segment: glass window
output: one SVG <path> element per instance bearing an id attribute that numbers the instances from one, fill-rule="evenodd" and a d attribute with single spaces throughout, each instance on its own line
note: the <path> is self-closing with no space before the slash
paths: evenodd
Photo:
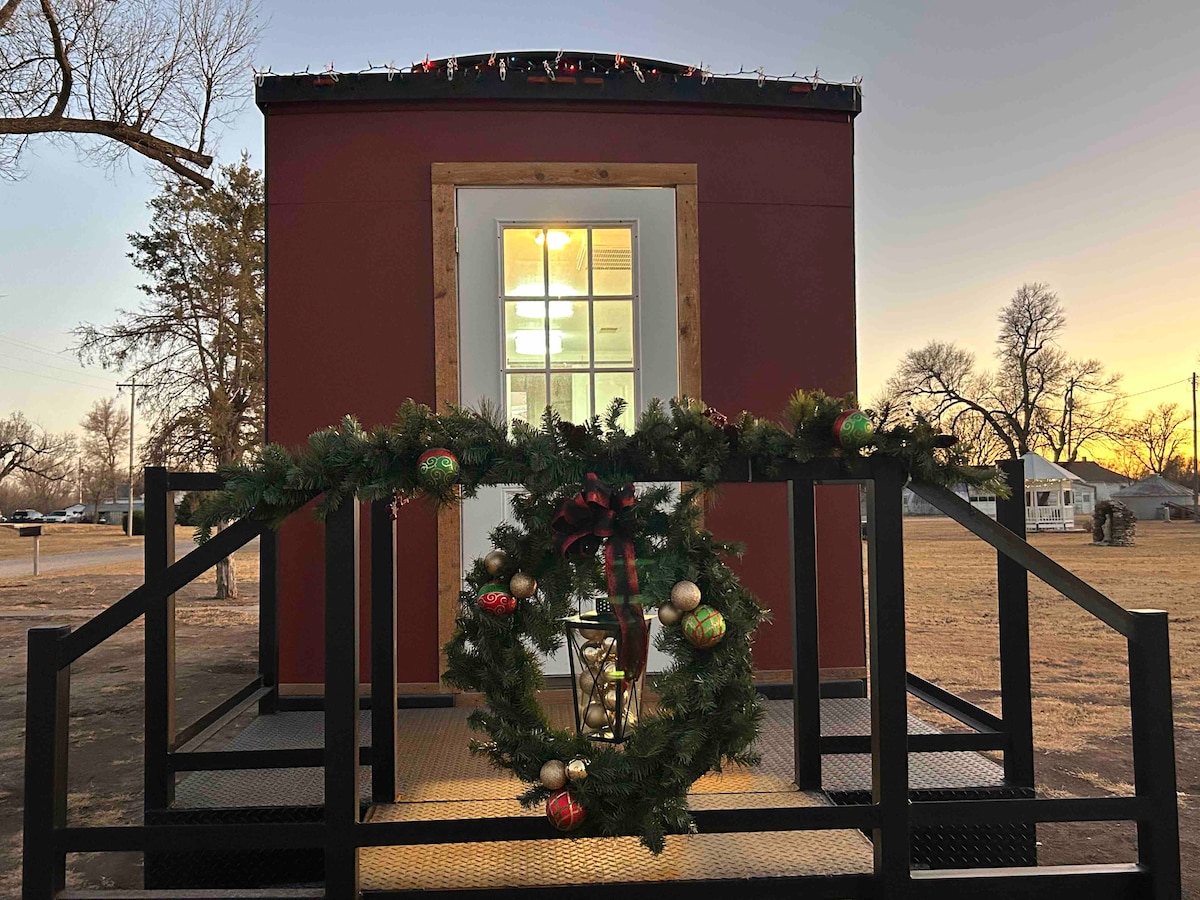
<path id="1" fill-rule="evenodd" d="M 595 374 L 596 400 L 596 412 L 601 416 L 605 415 L 614 399 L 619 398 L 625 399 L 628 404 L 620 421 L 622 428 L 628 432 L 633 430 L 635 423 L 634 374 L 630 372 L 600 372 Z"/>
<path id="2" fill-rule="evenodd" d="M 543 233 L 548 259 L 549 296 L 566 297 L 587 296 L 589 276 L 588 229 L 548 229 Z"/>
<path id="3" fill-rule="evenodd" d="M 580 422 L 605 413 L 614 398 L 621 397 L 629 404 L 621 420 L 622 427 L 632 431 L 636 419 L 637 361 L 635 330 L 636 303 L 633 226 L 628 224 L 560 225 L 548 224 L 535 226 L 501 226 L 500 276 L 503 331 L 506 417 L 536 423 L 548 404 L 566 421 Z"/>
<path id="4" fill-rule="evenodd" d="M 546 285 L 543 247 L 545 238 L 543 229 L 506 228 L 502 230 L 503 291 L 506 296 L 519 297 L 545 297 Z"/>
<path id="5" fill-rule="evenodd" d="M 593 228 L 593 292 L 595 296 L 633 296 L 632 229 L 628 227 L 614 228 Z"/>
<path id="6" fill-rule="evenodd" d="M 546 374 L 540 373 L 516 373 L 507 375 L 507 414 L 510 421 L 515 419 L 529 422 L 538 422 L 547 404 L 546 395 Z"/>

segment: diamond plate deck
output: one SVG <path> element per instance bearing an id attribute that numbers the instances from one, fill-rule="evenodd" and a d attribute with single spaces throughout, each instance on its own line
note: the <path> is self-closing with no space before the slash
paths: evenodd
<path id="1" fill-rule="evenodd" d="M 656 857 L 641 847 L 636 838 L 607 838 L 428 845 L 363 849 L 359 858 L 362 891 L 457 890 L 546 887 L 586 884 L 732 879 L 870 873 L 872 865 L 871 845 L 856 831 L 826 831 L 822 832 L 774 832 L 667 836 L 665 852 Z"/>
<path id="2" fill-rule="evenodd" d="M 400 798 L 407 802 L 511 801 L 522 789 L 518 781 L 468 753 L 468 743 L 475 735 L 466 726 L 467 709 L 459 708 L 404 709 L 398 712 Z M 304 769 L 250 770 L 193 773 L 182 779 L 177 790 L 175 808 L 220 808 L 254 806 L 320 806 L 323 802 L 323 774 L 320 768 Z M 758 747 L 763 765 L 752 770 L 733 766 L 723 774 L 707 776 L 695 784 L 694 793 L 752 793 L 793 791 L 792 702 L 765 701 L 766 715 Z M 910 754 L 910 781 L 913 789 L 958 789 L 1002 785 L 1002 768 L 975 752 Z M 323 746 L 323 715 L 319 712 L 291 712 L 257 717 L 231 741 L 210 740 L 203 749 L 311 748 Z M 869 755 L 827 755 L 823 761 L 824 789 L 839 792 L 871 789 L 871 768 Z M 822 700 L 822 734 L 869 734 L 869 701 L 858 698 Z M 547 710 L 552 718 L 567 726 L 570 713 L 567 704 L 556 704 Z M 936 733 L 936 729 L 910 715 L 909 726 L 911 733 Z M 362 743 L 369 743 L 370 717 L 364 713 L 359 723 Z M 361 769 L 364 802 L 368 799 L 368 769 Z"/>

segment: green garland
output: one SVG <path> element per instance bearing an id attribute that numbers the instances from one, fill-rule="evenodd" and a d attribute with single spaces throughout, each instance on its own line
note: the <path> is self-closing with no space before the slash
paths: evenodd
<path id="1" fill-rule="evenodd" d="M 927 483 L 980 485 L 1007 497 L 1007 486 L 995 471 L 967 467 L 962 448 L 919 415 L 902 425 L 879 428 L 859 445 L 842 447 L 833 429 L 840 416 L 857 405 L 854 398 L 799 391 L 790 398 L 783 425 L 744 414 L 731 419 L 695 401 L 651 402 L 631 434 L 619 427 L 625 403 L 616 400 L 605 416 L 572 425 L 548 409 L 538 427 L 517 420 L 509 426 L 490 406 L 477 411 L 454 407 L 442 415 L 407 400 L 393 424 L 366 431 L 349 416 L 339 426 L 314 433 L 298 451 L 270 444 L 252 464 L 224 470 L 227 489 L 207 498 L 198 512 L 201 540 L 219 523 L 247 516 L 275 525 L 320 494 L 319 516 L 348 499 L 427 498 L 438 504 L 457 502 L 487 484 L 522 484 L 526 494 L 514 502 L 518 526 L 503 526 L 492 533 L 496 547 L 508 553 L 512 567 L 537 578 L 539 594 L 520 602 L 512 616 L 494 618 L 477 608 L 478 590 L 495 580 L 478 560 L 467 576 L 453 638 L 447 646 L 447 684 L 484 693 L 488 708 L 471 714 L 471 725 L 490 737 L 473 748 L 533 785 L 520 799 L 530 806 L 552 793 L 539 783 L 539 770 L 546 761 L 588 757 L 587 777 L 570 788 L 587 813 L 583 834 L 637 834 L 652 851 L 661 851 L 665 834 L 686 832 L 691 825 L 686 796 L 691 783 L 727 763 L 754 764 L 753 745 L 762 715 L 752 682 L 751 635 L 767 614 L 721 559 L 738 550 L 699 528 L 695 495 L 717 485 L 724 463 L 737 453 L 771 474 L 787 463 L 881 454 L 901 460 L 910 477 Z M 598 746 L 585 737 L 551 729 L 536 697 L 542 682 L 539 658 L 562 644 L 562 620 L 603 585 L 600 560 L 570 561 L 556 554 L 550 522 L 563 500 L 575 493 L 589 471 L 614 487 L 668 473 L 693 485 L 670 509 L 667 490 L 646 490 L 633 510 L 638 555 L 654 559 L 641 590 L 649 608 L 662 603 L 677 580 L 695 581 L 708 604 L 725 616 L 726 637 L 712 649 L 696 649 L 674 627 L 663 630 L 658 645 L 675 659 L 671 669 L 653 679 L 659 698 L 657 713 L 644 717 L 621 750 Z M 460 461 L 456 481 L 422 480 L 416 465 L 421 454 L 435 447 L 450 450 Z"/>
<path id="2" fill-rule="evenodd" d="M 475 742 L 471 748 L 532 785 L 520 799 L 527 807 L 546 800 L 556 791 L 539 783 L 540 769 L 550 760 L 586 759 L 586 778 L 568 783 L 572 795 L 587 812 L 581 835 L 640 835 L 644 845 L 659 853 L 667 833 L 686 833 L 691 825 L 686 796 L 692 782 L 729 762 L 753 766 L 758 760 L 752 749 L 762 716 L 752 677 L 751 635 L 767 614 L 721 559 L 740 548 L 718 542 L 698 525 L 700 507 L 689 490 L 670 508 L 671 487 L 643 491 L 629 513 L 638 555 L 654 560 L 642 576 L 641 593 L 648 610 L 666 601 L 675 582 L 687 579 L 699 585 L 705 602 L 725 617 L 726 637 L 712 649 L 695 649 L 676 627 L 662 629 L 657 645 L 675 659 L 669 670 L 651 679 L 659 698 L 656 715 L 644 715 L 621 749 L 594 743 L 584 736 L 552 728 L 537 699 L 542 680 L 539 658 L 563 645 L 563 619 L 604 589 L 605 581 L 599 556 L 572 562 L 558 553 L 550 523 L 563 502 L 580 489 L 574 484 L 530 491 L 512 502 L 518 525 L 501 526 L 492 533 L 493 544 L 510 560 L 498 576 L 487 572 L 483 559 L 476 560 L 461 596 L 455 634 L 447 646 L 446 684 L 484 694 L 487 708 L 472 712 L 470 725 L 488 734 L 488 742 Z M 481 610 L 475 600 L 484 585 L 505 581 L 518 570 L 535 576 L 538 594 L 520 602 L 512 616 L 496 617 Z"/>
<path id="3" fill-rule="evenodd" d="M 790 398 L 783 425 L 746 414 L 728 418 L 696 401 L 651 401 L 631 434 L 619 427 L 625 402 L 617 400 L 605 415 L 580 424 L 565 422 L 548 409 L 539 426 L 515 420 L 510 427 L 489 405 L 477 411 L 454 406 L 440 416 L 421 403 L 405 401 L 392 424 L 365 430 L 352 418 L 310 436 L 307 445 L 294 450 L 269 444 L 252 464 L 223 469 L 227 490 L 209 496 L 198 511 L 201 540 L 219 523 L 249 516 L 275 525 L 320 494 L 319 516 L 356 494 L 362 500 L 425 496 L 440 504 L 473 496 L 483 484 L 522 484 L 540 494 L 581 480 L 591 471 L 612 485 L 652 478 L 659 472 L 670 472 L 708 489 L 718 482 L 723 465 L 734 452 L 749 458 L 770 474 L 785 463 L 880 454 L 899 459 L 914 480 L 945 485 L 969 484 L 1008 496 L 1008 486 L 995 471 L 969 467 L 963 449 L 922 416 L 914 415 L 908 423 L 878 429 L 861 448 L 844 449 L 833 436 L 833 425 L 843 411 L 856 407 L 855 397 L 833 398 L 821 392 L 798 391 Z M 461 462 L 457 485 L 424 483 L 417 474 L 417 458 L 429 448 L 449 448 Z"/>

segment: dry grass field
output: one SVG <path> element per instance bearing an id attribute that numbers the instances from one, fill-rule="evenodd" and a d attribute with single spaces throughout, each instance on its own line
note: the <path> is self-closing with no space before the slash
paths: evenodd
<path id="1" fill-rule="evenodd" d="M 1133 792 L 1125 640 L 1038 580 L 1030 578 L 1030 590 L 1036 765 L 1039 787 L 1047 796 L 1125 794 Z M 1170 612 L 1178 776 L 1185 882 L 1192 894 L 1200 898 L 1200 528 L 1189 523 L 1139 523 L 1136 546 L 1129 548 L 1094 547 L 1085 534 L 1030 534 L 1031 543 L 1126 608 L 1162 608 Z M 948 519 L 906 519 L 906 575 L 909 669 L 999 714 L 995 551 Z M 1041 860 L 1048 863 L 1133 861 L 1132 827 L 1124 824 L 1081 824 L 1040 826 Z M 946 724 L 922 705 L 913 704 L 912 711 L 941 726 Z"/>
<path id="2" fill-rule="evenodd" d="M 1120 638 L 1035 579 L 1031 583 L 1034 700 L 1038 782 L 1044 795 L 1095 795 L 1130 792 L 1128 693 L 1124 645 Z M 1200 660 L 1200 528 L 1185 524 L 1141 523 L 1134 548 L 1095 548 L 1084 534 L 1030 536 L 1034 544 L 1126 607 L 1164 607 L 1170 611 L 1185 882 L 1190 896 L 1200 897 Z M 995 606 L 995 557 L 988 547 L 946 519 L 906 520 L 909 669 L 998 712 L 998 664 Z M 142 632 L 139 622 L 85 657 L 73 670 L 70 819 L 74 822 L 117 824 L 140 820 L 142 688 Z M 25 630 L 35 625 L 62 622 L 78 625 L 140 583 L 141 564 L 117 563 L 97 571 L 0 580 L 0 717 L 13 724 L 0 732 L 0 896 L 16 896 L 19 881 Z M 238 554 L 242 598 L 219 603 L 213 599 L 212 574 L 180 593 L 178 620 L 180 721 L 187 721 L 243 683 L 255 671 L 256 617 L 257 574 L 253 552 Z M 1040 826 L 1041 858 L 1046 864 L 1133 859 L 1132 829 L 1124 824 Z M 72 886 L 134 886 L 139 882 L 138 860 L 128 855 L 79 855 L 68 858 Z M 180 528 L 177 539 L 181 552 L 188 547 L 190 532 Z M 916 704 L 912 709 L 940 726 L 947 724 Z M 91 549 L 68 542 L 56 552 Z M 77 540 L 103 540 L 88 532 Z"/>

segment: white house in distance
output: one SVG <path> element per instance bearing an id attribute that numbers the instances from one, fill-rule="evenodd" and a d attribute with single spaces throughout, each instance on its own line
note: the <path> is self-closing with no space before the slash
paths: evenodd
<path id="1" fill-rule="evenodd" d="M 1092 495 L 1092 505 L 1094 509 L 1094 492 L 1083 484 L 1083 478 L 1035 453 L 1031 452 L 1024 455 L 1026 485 L 1025 489 L 1026 531 L 1053 530 L 1074 530 L 1075 490 L 1085 490 Z"/>
<path id="2" fill-rule="evenodd" d="M 1077 475 L 1035 453 L 1029 453 L 1024 456 L 1026 482 L 1025 487 L 1026 531 L 1053 530 L 1074 531 L 1077 494 L 1083 493 L 1082 503 L 1086 508 L 1086 514 L 1090 515 L 1095 503 L 1095 490 Z M 996 496 L 979 488 L 960 485 L 953 488 L 955 493 L 989 516 L 996 517 Z M 906 489 L 904 496 L 904 510 L 907 515 L 940 515 L 939 511 Z"/>

